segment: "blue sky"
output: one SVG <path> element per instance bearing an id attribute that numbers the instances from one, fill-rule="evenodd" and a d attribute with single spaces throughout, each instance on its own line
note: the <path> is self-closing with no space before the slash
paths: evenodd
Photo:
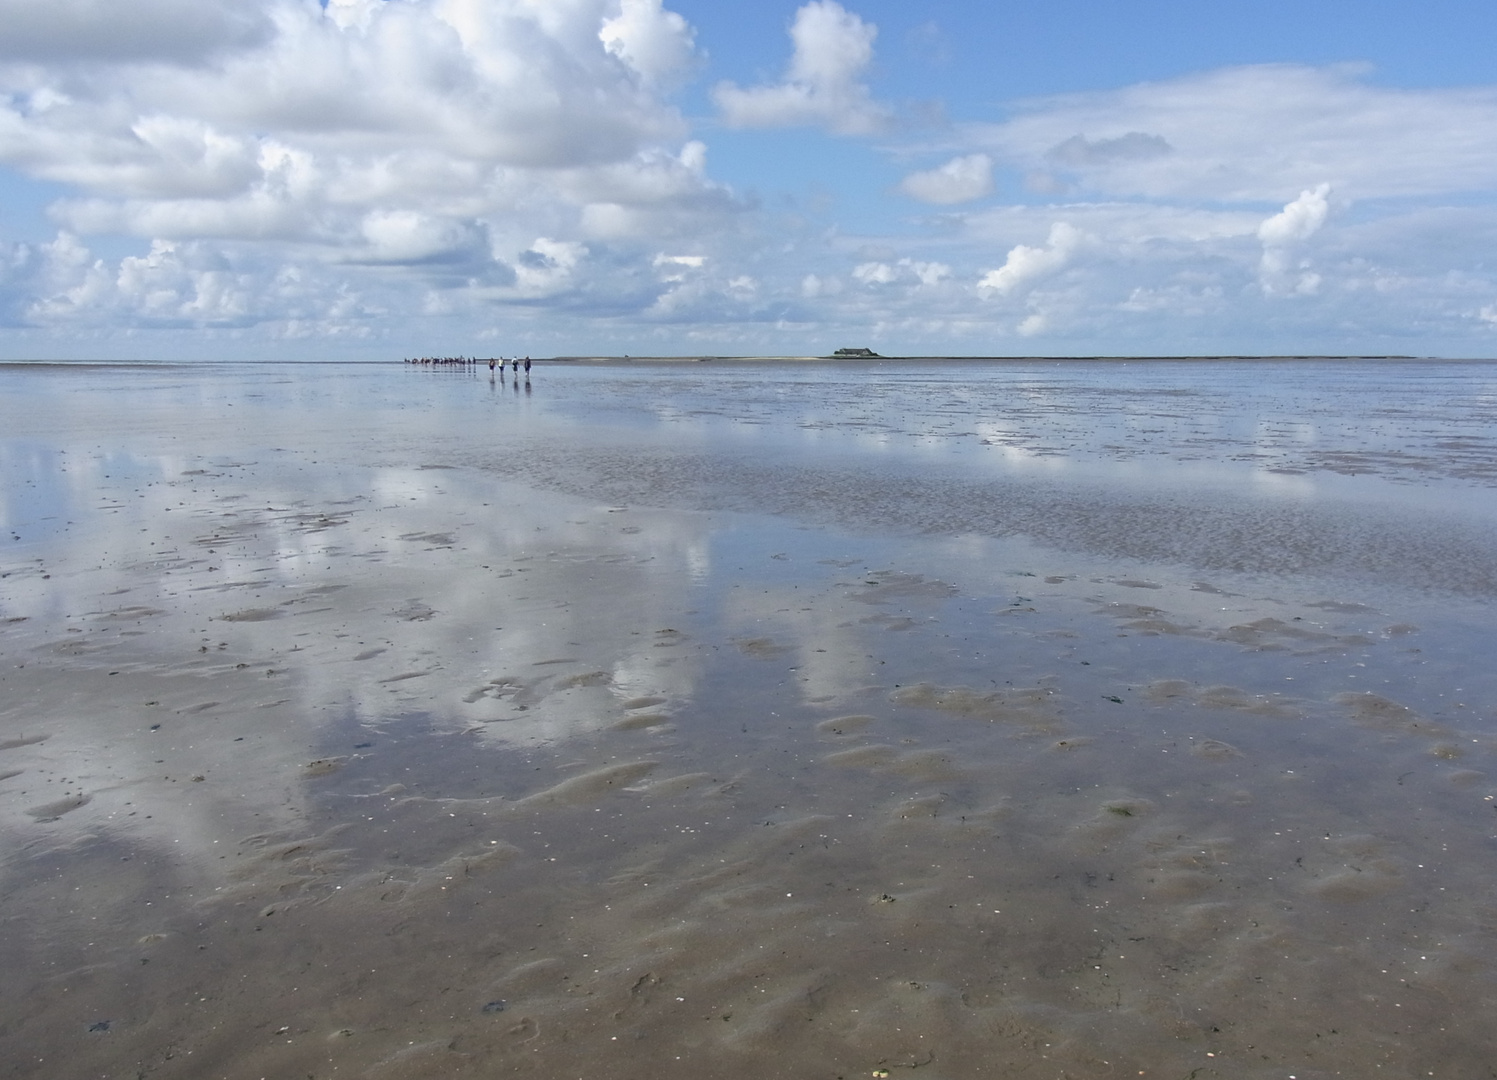
<path id="1" fill-rule="evenodd" d="M 1491 73 L 1497 6 L 1472 3 L 1182 3 L 773 2 L 748 5 L 692 0 L 147 0 L 0 0 L 0 356 L 49 358 L 394 357 L 424 353 L 812 354 L 863 344 L 888 354 L 1070 355 L 1328 352 L 1492 356 L 1497 343 L 1497 78 Z"/>

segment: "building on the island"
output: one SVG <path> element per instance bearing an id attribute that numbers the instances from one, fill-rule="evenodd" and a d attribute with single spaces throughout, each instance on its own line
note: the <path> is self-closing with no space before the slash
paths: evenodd
<path id="1" fill-rule="evenodd" d="M 879 354 L 868 348 L 864 347 L 853 348 L 845 347 L 836 349 L 833 355 L 834 358 L 878 358 Z"/>

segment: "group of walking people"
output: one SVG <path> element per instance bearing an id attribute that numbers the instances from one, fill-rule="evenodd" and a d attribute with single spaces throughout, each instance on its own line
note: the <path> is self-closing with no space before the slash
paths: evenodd
<path id="1" fill-rule="evenodd" d="M 407 358 L 404 363 L 427 366 L 455 366 L 468 369 L 476 368 L 480 364 L 486 362 L 491 373 L 497 371 L 501 374 L 506 370 L 506 365 L 511 365 L 516 377 L 522 369 L 528 379 L 532 364 L 530 357 L 508 359 L 504 358 L 489 358 L 485 360 L 474 357 L 457 356 L 459 357 L 435 357 Z"/>
<path id="2" fill-rule="evenodd" d="M 528 356 L 523 359 L 515 358 L 509 361 L 516 376 L 521 372 L 522 363 L 527 380 L 531 369 L 531 361 Z M 502 376 L 505 369 L 506 362 L 505 358 L 491 358 L 487 361 L 490 372 L 494 372 L 497 363 L 499 372 Z"/>

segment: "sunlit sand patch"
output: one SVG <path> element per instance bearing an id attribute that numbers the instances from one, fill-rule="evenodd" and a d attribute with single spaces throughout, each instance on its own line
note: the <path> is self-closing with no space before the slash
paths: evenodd
<path id="1" fill-rule="evenodd" d="M 465 703 L 474 704 L 486 698 L 499 701 L 505 701 L 518 708 L 527 708 L 543 700 L 549 693 L 547 685 L 550 676 L 534 679 L 527 679 L 515 676 L 501 676 L 471 690 L 460 699 Z"/>
<path id="2" fill-rule="evenodd" d="M 1146 864 L 1140 873 L 1152 896 L 1162 899 L 1177 900 L 1194 899 L 1224 883 L 1227 869 L 1235 861 L 1231 858 L 1234 841 L 1221 837 L 1199 840 L 1177 834 L 1154 836 L 1146 841 Z"/>
<path id="3" fill-rule="evenodd" d="M 1149 605 L 1119 602 L 1109 602 L 1093 609 L 1094 613 L 1108 616 L 1122 620 L 1144 619 L 1162 616 L 1167 613 L 1161 608 Z"/>
<path id="4" fill-rule="evenodd" d="M 412 599 L 391 613 L 395 618 L 408 622 L 423 622 L 434 618 L 437 613 L 433 608 L 418 599 Z"/>
<path id="5" fill-rule="evenodd" d="M 451 1040 L 439 1038 L 407 1046 L 374 1063 L 365 1070 L 363 1075 L 370 1080 L 412 1080 L 432 1076 L 451 1075 L 460 1070 L 466 1070 L 472 1063 L 472 1055 L 464 1052 L 453 1045 Z"/>
<path id="6" fill-rule="evenodd" d="M 896 616 L 882 613 L 861 618 L 858 623 L 866 625 L 877 625 L 888 631 L 901 631 L 908 630 L 920 625 L 916 620 L 905 616 Z"/>
<path id="7" fill-rule="evenodd" d="M 92 802 L 92 796 L 80 794 L 66 797 L 29 808 L 25 812 L 36 821 L 41 822 L 54 821 Z"/>
<path id="8" fill-rule="evenodd" d="M 617 731 L 629 731 L 661 728 L 671 723 L 670 715 L 658 712 L 645 712 L 630 715 L 609 725 L 607 729 Z"/>
<path id="9" fill-rule="evenodd" d="M 734 644 L 743 654 L 757 659 L 771 659 L 789 651 L 789 647 L 778 643 L 773 639 L 765 637 L 735 639 Z"/>
<path id="10" fill-rule="evenodd" d="M 1043 687 L 982 692 L 966 687 L 941 688 L 928 683 L 922 683 L 897 689 L 890 694 L 890 699 L 900 705 L 933 710 L 998 723 L 1013 724 L 1035 732 L 1055 730 L 1062 720 L 1053 689 Z"/>
<path id="11" fill-rule="evenodd" d="M 236 859 L 227 872 L 228 884 L 203 900 L 205 907 L 237 906 L 259 911 L 261 919 L 293 905 L 331 897 L 350 865 L 348 850 L 334 843 L 350 830 L 347 824 L 330 828 L 319 834 L 266 833 L 245 837 L 237 845 Z"/>
<path id="12" fill-rule="evenodd" d="M 947 599 L 959 595 L 959 591 L 954 585 L 920 575 L 889 570 L 871 572 L 861 585 L 848 594 L 852 599 L 871 604 L 880 604 L 898 600 L 936 600 Z"/>
<path id="13" fill-rule="evenodd" d="M 1344 903 L 1366 900 L 1394 891 L 1404 885 L 1404 869 L 1400 861 L 1389 856 L 1384 842 L 1371 835 L 1352 835 L 1326 840 L 1323 846 L 1324 856 L 1305 860 L 1311 878 L 1305 888 L 1320 899 Z"/>
<path id="14" fill-rule="evenodd" d="M 658 761 L 639 761 L 606 766 L 571 777 L 516 801 L 513 805 L 521 809 L 561 805 L 577 806 L 593 802 L 612 791 L 622 791 L 657 767 Z"/>
<path id="15" fill-rule="evenodd" d="M 653 695 L 646 695 L 626 699 L 620 703 L 622 708 L 629 710 L 648 708 L 666 703 L 667 699 L 663 696 Z"/>
<path id="16" fill-rule="evenodd" d="M 1199 688 L 1196 692 L 1195 700 L 1198 705 L 1209 708 L 1235 710 L 1255 715 L 1286 719 L 1302 716 L 1302 710 L 1298 705 L 1277 695 L 1252 694 L 1237 687 L 1219 685 Z"/>
<path id="17" fill-rule="evenodd" d="M 922 780 L 940 780 L 954 778 L 959 772 L 949 756 L 937 751 L 902 751 L 894 746 L 876 744 L 856 747 L 828 754 L 822 760 L 828 764 L 842 768 L 852 768 Z"/>
<path id="18" fill-rule="evenodd" d="M 814 727 L 819 734 L 839 736 L 857 734 L 875 721 L 875 717 L 863 714 L 853 714 L 844 716 L 835 717 L 820 721 Z"/>
<path id="19" fill-rule="evenodd" d="M 613 680 L 611 673 L 607 671 L 595 671 L 563 677 L 556 682 L 554 687 L 555 691 L 563 691 L 579 687 L 586 687 L 607 686 L 612 684 Z"/>
<path id="20" fill-rule="evenodd" d="M 456 541 L 452 534 L 441 532 L 417 533 L 402 535 L 397 538 L 403 541 L 429 544 L 434 548 L 453 546 Z"/>
<path id="21" fill-rule="evenodd" d="M 1181 679 L 1164 679 L 1151 682 L 1145 687 L 1144 694 L 1148 700 L 1159 703 L 1177 700 L 1205 708 L 1239 711 L 1253 715 L 1283 719 L 1294 719 L 1304 716 L 1304 706 L 1298 701 L 1279 695 L 1254 694 L 1237 687 L 1227 686 L 1199 686 Z"/>
<path id="22" fill-rule="evenodd" d="M 1156 701 L 1166 701 L 1178 698 L 1182 698 L 1188 701 L 1193 701 L 1195 687 L 1186 680 L 1176 679 L 1165 679 L 1152 682 L 1145 687 L 1145 695 L 1150 699 Z"/>
<path id="23" fill-rule="evenodd" d="M 118 643 L 112 641 L 99 639 L 85 640 L 80 638 L 64 639 L 50 644 L 38 646 L 32 651 L 40 653 L 49 653 L 63 657 L 75 657 L 94 656 L 114 649 Z"/>
<path id="24" fill-rule="evenodd" d="M 1306 607 L 1344 614 L 1376 614 L 1376 609 L 1360 603 L 1330 600 L 1322 600 L 1304 604 Z"/>
<path id="25" fill-rule="evenodd" d="M 1198 636 L 1205 636 L 1194 629 L 1166 619 L 1146 617 L 1126 621 L 1121 624 L 1125 629 L 1141 634 L 1150 635 Z"/>
<path id="26" fill-rule="evenodd" d="M 1210 761 L 1225 761 L 1244 756 L 1243 752 L 1230 744 L 1216 739 L 1207 739 L 1198 741 L 1191 741 L 1190 753 Z"/>
<path id="27" fill-rule="evenodd" d="M 939 816 L 942 810 L 950 801 L 949 796 L 939 793 L 911 798 L 898 804 L 890 810 L 890 817 L 900 820 L 932 818 Z"/>
<path id="28" fill-rule="evenodd" d="M 1109 850 L 1124 839 L 1134 834 L 1157 814 L 1158 808 L 1154 801 L 1146 798 L 1124 795 L 1106 798 L 1092 805 L 1090 811 L 1067 829 L 1067 846 L 1081 854 L 1099 854 Z"/>
<path id="29" fill-rule="evenodd" d="M 1130 820 L 1147 816 L 1158 808 L 1151 800 L 1130 797 L 1108 799 L 1097 812 L 1096 820 L 1104 823 L 1115 824 L 1121 820 Z"/>
<path id="30" fill-rule="evenodd" d="M 1339 693 L 1331 700 L 1347 709 L 1358 724 L 1377 731 L 1423 736 L 1429 738 L 1449 738 L 1452 733 L 1450 728 L 1422 717 L 1413 709 L 1373 692 Z"/>
<path id="31" fill-rule="evenodd" d="M 563 993 L 568 989 L 565 985 L 568 966 L 560 959 L 553 957 L 542 957 L 521 963 L 490 984 L 486 993 L 492 993 L 497 998 L 501 995 L 511 998 L 533 998 L 551 993 Z"/>
<path id="32" fill-rule="evenodd" d="M 714 783 L 711 774 L 704 772 L 694 772 L 671 777 L 643 781 L 624 787 L 626 791 L 656 798 L 675 798 L 694 791 L 700 793 L 705 791 Z"/>
<path id="33" fill-rule="evenodd" d="M 125 607 L 99 613 L 93 617 L 100 620 L 117 621 L 134 621 L 168 614 L 163 609 L 145 606 Z"/>
<path id="34" fill-rule="evenodd" d="M 429 866 L 411 868 L 402 875 L 388 871 L 380 876 L 380 900 L 391 903 L 402 902 L 417 906 L 436 899 L 448 899 L 439 894 L 454 894 L 467 887 L 483 885 L 483 879 L 505 867 L 521 854 L 521 849 L 509 843 L 494 841 L 485 846 L 455 855 Z"/>
<path id="35" fill-rule="evenodd" d="M 1119 602 L 1110 602 L 1096 609 L 1097 613 L 1114 617 L 1126 631 L 1148 635 L 1169 635 L 1207 639 L 1233 644 L 1255 651 L 1288 651 L 1300 655 L 1311 655 L 1370 645 L 1375 640 L 1364 633 L 1342 633 L 1316 629 L 1298 615 L 1287 619 L 1269 616 L 1224 627 L 1215 627 L 1181 619 L 1159 607 Z M 1323 602 L 1306 606 L 1343 614 L 1363 612 L 1359 605 L 1345 605 Z"/>
<path id="36" fill-rule="evenodd" d="M 381 685 L 399 683 L 414 679 L 425 678 L 434 673 L 430 670 L 423 670 L 419 671 L 408 671 L 377 680 L 377 683 Z"/>
<path id="37" fill-rule="evenodd" d="M 1273 617 L 1267 617 L 1248 623 L 1236 625 L 1210 635 L 1219 640 L 1226 641 L 1259 651 L 1290 649 L 1303 653 L 1371 644 L 1372 639 L 1360 634 L 1332 634 L 1296 626 L 1293 621 L 1287 621 Z"/>

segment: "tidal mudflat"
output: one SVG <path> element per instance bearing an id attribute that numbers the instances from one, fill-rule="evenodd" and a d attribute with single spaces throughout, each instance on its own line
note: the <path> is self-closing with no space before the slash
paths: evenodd
<path id="1" fill-rule="evenodd" d="M 1 1075 L 20 1077 L 581 1077 L 1264 1078 L 1497 1077 L 1497 672 L 1497 365 L 1424 362 L 1034 363 L 545 366 L 525 382 L 391 365 L 0 366 L 0 853 Z"/>

